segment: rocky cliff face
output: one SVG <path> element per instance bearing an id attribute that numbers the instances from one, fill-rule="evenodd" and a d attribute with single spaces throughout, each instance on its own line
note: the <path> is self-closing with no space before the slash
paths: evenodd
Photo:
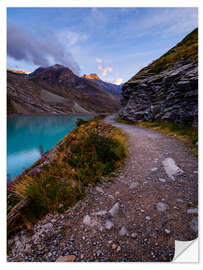
<path id="1" fill-rule="evenodd" d="M 78 77 L 69 69 L 60 65 L 56 65 L 48 68 L 39 68 L 29 75 L 20 75 L 13 72 L 7 72 L 7 102 L 8 114 L 18 113 L 23 114 L 56 114 L 79 113 L 95 113 L 116 112 L 119 108 L 119 98 L 109 93 L 103 88 L 96 85 L 93 81 Z"/>
<path id="2" fill-rule="evenodd" d="M 187 36 L 178 44 L 164 55 L 137 73 L 134 77 L 124 84 L 122 93 L 123 97 L 121 101 L 121 109 L 118 113 L 122 119 L 135 121 L 164 121 L 173 122 L 179 124 L 193 125 L 196 126 L 198 122 L 198 51 L 198 32 L 196 28 L 194 31 Z"/>

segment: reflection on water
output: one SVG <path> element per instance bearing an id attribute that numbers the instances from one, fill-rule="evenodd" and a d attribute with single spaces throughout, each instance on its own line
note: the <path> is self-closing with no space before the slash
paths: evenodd
<path id="1" fill-rule="evenodd" d="M 65 135 L 75 128 L 76 119 L 78 118 L 89 119 L 93 116 L 76 115 L 60 116 L 56 116 L 50 115 L 48 116 L 12 116 L 8 117 L 7 126 L 7 169 L 8 179 L 11 179 L 22 172 L 26 168 L 32 165 L 35 161 L 39 159 L 42 153 L 45 152 L 56 145 Z"/>

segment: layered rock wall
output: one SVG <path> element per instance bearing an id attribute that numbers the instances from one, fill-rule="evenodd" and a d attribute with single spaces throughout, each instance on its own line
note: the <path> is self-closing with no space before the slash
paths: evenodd
<path id="1" fill-rule="evenodd" d="M 119 114 L 122 119 L 135 121 L 166 121 L 178 124 L 183 124 L 196 126 L 198 122 L 198 65 L 197 61 L 192 62 L 190 61 L 181 61 L 156 75 L 149 75 L 142 78 L 136 79 L 136 75 L 133 79 L 124 84 L 122 93 L 123 97 L 121 100 L 121 107 Z"/>

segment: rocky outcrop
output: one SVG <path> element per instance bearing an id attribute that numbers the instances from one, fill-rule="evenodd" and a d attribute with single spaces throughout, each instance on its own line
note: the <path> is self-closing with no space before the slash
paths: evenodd
<path id="1" fill-rule="evenodd" d="M 87 75 L 89 74 L 84 74 L 83 77 L 89 79 L 94 79 L 101 80 L 97 74 L 95 73 L 90 73 L 92 74 Z"/>
<path id="2" fill-rule="evenodd" d="M 46 68 L 39 68 L 29 75 L 22 74 L 18 74 L 14 72 L 7 71 L 7 94 L 8 114 L 60 114 L 83 113 L 111 113 L 117 111 L 119 108 L 119 100 L 117 96 L 108 92 L 102 87 L 97 85 L 91 80 L 79 77 L 73 73 L 70 69 L 60 65 L 56 65 Z"/>
<path id="3" fill-rule="evenodd" d="M 122 107 L 119 114 L 122 119 L 134 121 L 166 121 L 178 124 L 183 124 L 196 126 L 198 122 L 198 73 L 197 50 L 197 29 L 190 34 L 180 43 L 173 48 L 163 56 L 139 72 L 130 80 L 124 84 L 122 93 L 123 97 L 121 101 L 121 105 Z M 186 53 L 188 48 L 190 48 L 190 54 Z"/>

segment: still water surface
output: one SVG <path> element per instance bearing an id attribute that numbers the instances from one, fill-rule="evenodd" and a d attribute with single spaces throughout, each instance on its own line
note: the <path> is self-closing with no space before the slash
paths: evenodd
<path id="1" fill-rule="evenodd" d="M 8 181 L 22 172 L 26 168 L 27 168 L 40 158 L 40 148 L 45 152 L 53 147 L 68 133 L 76 127 L 76 122 L 77 118 L 81 118 L 86 120 L 91 118 L 94 116 L 86 115 L 80 115 L 56 116 L 51 115 L 47 116 L 12 116 L 8 117 L 7 126 L 7 169 Z"/>

